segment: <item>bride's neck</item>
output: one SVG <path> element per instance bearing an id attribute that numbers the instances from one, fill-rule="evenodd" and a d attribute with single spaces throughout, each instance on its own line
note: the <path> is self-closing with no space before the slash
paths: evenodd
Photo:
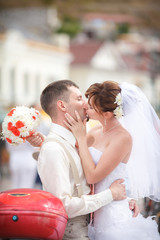
<path id="1" fill-rule="evenodd" d="M 103 133 L 108 132 L 115 128 L 119 125 L 120 125 L 119 121 L 115 118 L 111 119 L 104 119 L 103 124 L 102 122 L 103 129 Z"/>

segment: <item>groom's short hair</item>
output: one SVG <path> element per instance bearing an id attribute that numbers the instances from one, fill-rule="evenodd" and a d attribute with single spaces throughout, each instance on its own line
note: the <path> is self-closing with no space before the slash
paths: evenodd
<path id="1" fill-rule="evenodd" d="M 69 93 L 70 95 L 69 87 L 73 86 L 77 88 L 79 88 L 75 83 L 70 80 L 60 80 L 50 83 L 42 92 L 40 98 L 41 106 L 42 108 L 51 118 L 56 116 L 57 112 L 57 106 L 56 108 L 57 102 L 58 100 L 62 100 L 67 102 L 69 99 Z"/>

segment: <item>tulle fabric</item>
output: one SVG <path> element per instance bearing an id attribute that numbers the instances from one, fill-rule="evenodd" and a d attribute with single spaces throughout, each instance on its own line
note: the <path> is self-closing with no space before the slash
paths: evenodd
<path id="1" fill-rule="evenodd" d="M 123 103 L 123 109 L 124 115 L 120 121 L 125 128 L 129 131 L 132 137 L 133 146 L 130 158 L 127 165 L 128 177 L 127 176 L 128 193 L 130 197 L 135 198 L 148 197 L 156 201 L 160 201 L 160 121 L 155 111 L 151 105 L 146 97 L 140 89 L 134 85 L 126 83 L 120 84 Z"/>
<path id="2" fill-rule="evenodd" d="M 88 231 L 89 239 L 94 240 L 143 240 L 160 240 L 160 236 L 157 229 L 157 223 L 153 221 L 151 217 L 149 217 L 146 219 L 141 215 L 137 216 L 139 217 L 129 219 L 128 221 L 111 225 L 109 228 L 103 230 L 99 230 L 95 228 L 90 224 L 88 228 Z"/>

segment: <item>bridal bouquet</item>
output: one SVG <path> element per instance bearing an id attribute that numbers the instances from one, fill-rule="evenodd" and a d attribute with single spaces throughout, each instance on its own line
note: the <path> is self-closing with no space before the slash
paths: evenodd
<path id="1" fill-rule="evenodd" d="M 3 123 L 2 124 L 2 138 L 7 140 L 7 142 L 13 145 L 17 145 L 22 143 L 26 141 L 26 138 L 30 136 L 34 133 L 34 129 L 39 125 L 40 121 L 40 112 L 33 108 L 29 108 L 24 106 L 17 106 L 10 111 L 4 119 Z"/>

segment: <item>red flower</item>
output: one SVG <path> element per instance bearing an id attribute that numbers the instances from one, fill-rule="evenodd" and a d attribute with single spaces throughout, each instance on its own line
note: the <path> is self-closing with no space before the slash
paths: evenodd
<path id="1" fill-rule="evenodd" d="M 16 128 L 20 128 L 25 126 L 23 122 L 19 120 L 19 121 L 16 122 Z"/>
<path id="2" fill-rule="evenodd" d="M 12 140 L 8 138 L 6 138 L 7 142 L 12 143 Z"/>
<path id="3" fill-rule="evenodd" d="M 8 114 L 8 116 L 12 116 L 14 112 L 16 109 L 15 108 L 11 110 Z"/>
<path id="4" fill-rule="evenodd" d="M 9 122 L 8 125 L 8 130 L 12 130 L 13 124 L 12 126 L 12 122 Z"/>
<path id="5" fill-rule="evenodd" d="M 20 131 L 15 127 L 13 126 L 11 130 L 12 132 L 15 136 L 19 136 L 20 135 Z"/>
<path id="6" fill-rule="evenodd" d="M 21 137 L 23 140 L 23 144 L 26 140 L 26 137 Z"/>
<path id="7" fill-rule="evenodd" d="M 31 136 L 34 132 L 34 130 L 33 130 L 29 132 L 29 136 Z"/>
<path id="8" fill-rule="evenodd" d="M 34 116 L 31 117 L 35 120 L 36 120 L 36 117 Z"/>

